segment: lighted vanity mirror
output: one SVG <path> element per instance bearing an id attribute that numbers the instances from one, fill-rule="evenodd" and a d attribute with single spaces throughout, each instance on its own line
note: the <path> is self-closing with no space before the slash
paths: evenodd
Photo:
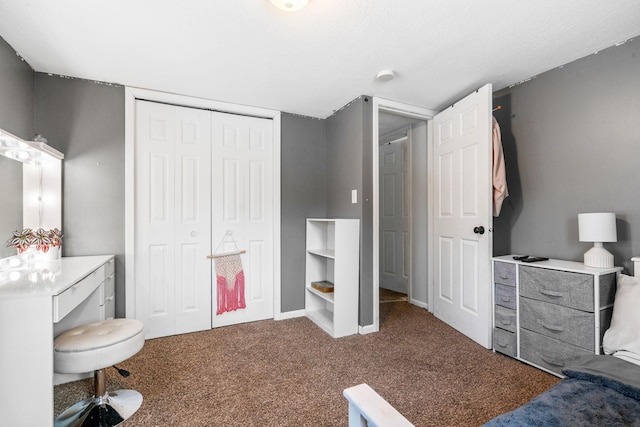
<path id="1" fill-rule="evenodd" d="M 15 230 L 21 230 L 25 228 L 43 228 L 47 229 L 62 228 L 62 178 L 61 180 L 63 154 L 41 141 L 26 141 L 10 133 L 0 129 L 0 201 L 2 205 L 0 209 L 0 259 L 16 255 L 16 249 L 12 247 L 6 247 L 6 242 Z"/>

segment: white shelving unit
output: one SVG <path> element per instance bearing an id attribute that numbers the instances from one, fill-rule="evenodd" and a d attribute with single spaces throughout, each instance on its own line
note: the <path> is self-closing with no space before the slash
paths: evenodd
<path id="1" fill-rule="evenodd" d="M 359 260 L 359 219 L 307 219 L 306 238 L 306 248 L 305 313 L 310 319 L 334 338 L 358 333 Z M 334 284 L 334 292 L 322 292 L 312 287 L 311 282 L 329 281 Z"/>

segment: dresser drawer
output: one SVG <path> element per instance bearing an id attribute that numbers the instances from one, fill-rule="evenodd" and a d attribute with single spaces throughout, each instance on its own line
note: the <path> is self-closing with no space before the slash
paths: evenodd
<path id="1" fill-rule="evenodd" d="M 495 283 L 495 304 L 498 305 L 515 310 L 516 308 L 516 288 L 512 286 L 503 285 Z"/>
<path id="2" fill-rule="evenodd" d="M 520 333 L 520 358 L 526 361 L 547 369 L 560 375 L 563 368 L 574 363 L 576 359 L 584 355 L 593 354 L 593 351 L 589 351 L 579 347 L 564 343 L 556 339 L 527 330 L 521 328 Z"/>
<path id="3" fill-rule="evenodd" d="M 516 334 L 499 328 L 494 328 L 493 335 L 493 344 L 494 350 L 509 356 L 513 357 L 517 356 L 516 348 L 517 344 Z"/>
<path id="4" fill-rule="evenodd" d="M 499 283 L 504 285 L 515 286 L 516 280 L 516 266 L 515 264 L 499 262 L 494 262 L 494 282 Z"/>
<path id="5" fill-rule="evenodd" d="M 104 269 L 101 270 L 102 274 L 97 270 L 73 285 L 60 294 L 53 296 L 53 323 L 59 322 L 62 319 L 89 296 L 100 284 L 104 277 Z"/>
<path id="6" fill-rule="evenodd" d="M 550 303 L 521 297 L 520 300 L 520 327 L 593 351 L 595 344 L 595 317 L 593 313 L 586 312 Z"/>
<path id="7" fill-rule="evenodd" d="M 594 280 L 592 275 L 577 273 L 522 266 L 519 273 L 520 295 L 534 299 L 548 302 L 585 311 L 594 312 Z"/>
<path id="8" fill-rule="evenodd" d="M 503 329 L 515 333 L 517 328 L 516 329 L 517 320 L 516 311 L 499 305 L 494 305 L 494 317 L 495 327 Z"/>

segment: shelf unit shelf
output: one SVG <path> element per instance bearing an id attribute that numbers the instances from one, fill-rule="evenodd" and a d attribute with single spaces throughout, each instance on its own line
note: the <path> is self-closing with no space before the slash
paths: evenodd
<path id="1" fill-rule="evenodd" d="M 320 309 L 316 310 L 310 310 L 306 311 L 307 317 L 311 320 L 317 325 L 331 335 L 335 334 L 334 333 L 333 322 L 333 314 L 331 311 L 324 309 Z"/>
<path id="2" fill-rule="evenodd" d="M 310 254 L 319 256 L 331 259 L 335 259 L 335 252 L 334 250 L 324 249 L 309 249 L 306 251 Z"/>
<path id="3" fill-rule="evenodd" d="M 334 292 L 322 292 L 315 289 L 311 287 L 307 287 L 307 291 L 312 293 L 325 300 L 333 304 L 334 300 Z"/>
<path id="4" fill-rule="evenodd" d="M 306 240 L 305 299 L 305 310 L 307 317 L 333 337 L 340 337 L 358 333 L 359 260 L 360 242 L 359 219 L 307 219 Z M 313 288 L 311 282 L 328 281 L 334 283 L 334 291 L 325 293 Z"/>

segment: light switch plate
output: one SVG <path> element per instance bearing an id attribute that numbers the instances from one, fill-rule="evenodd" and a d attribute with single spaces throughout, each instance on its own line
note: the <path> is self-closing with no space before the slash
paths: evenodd
<path id="1" fill-rule="evenodd" d="M 352 204 L 358 203 L 357 202 L 357 191 L 355 188 L 351 193 L 351 199 Z"/>

